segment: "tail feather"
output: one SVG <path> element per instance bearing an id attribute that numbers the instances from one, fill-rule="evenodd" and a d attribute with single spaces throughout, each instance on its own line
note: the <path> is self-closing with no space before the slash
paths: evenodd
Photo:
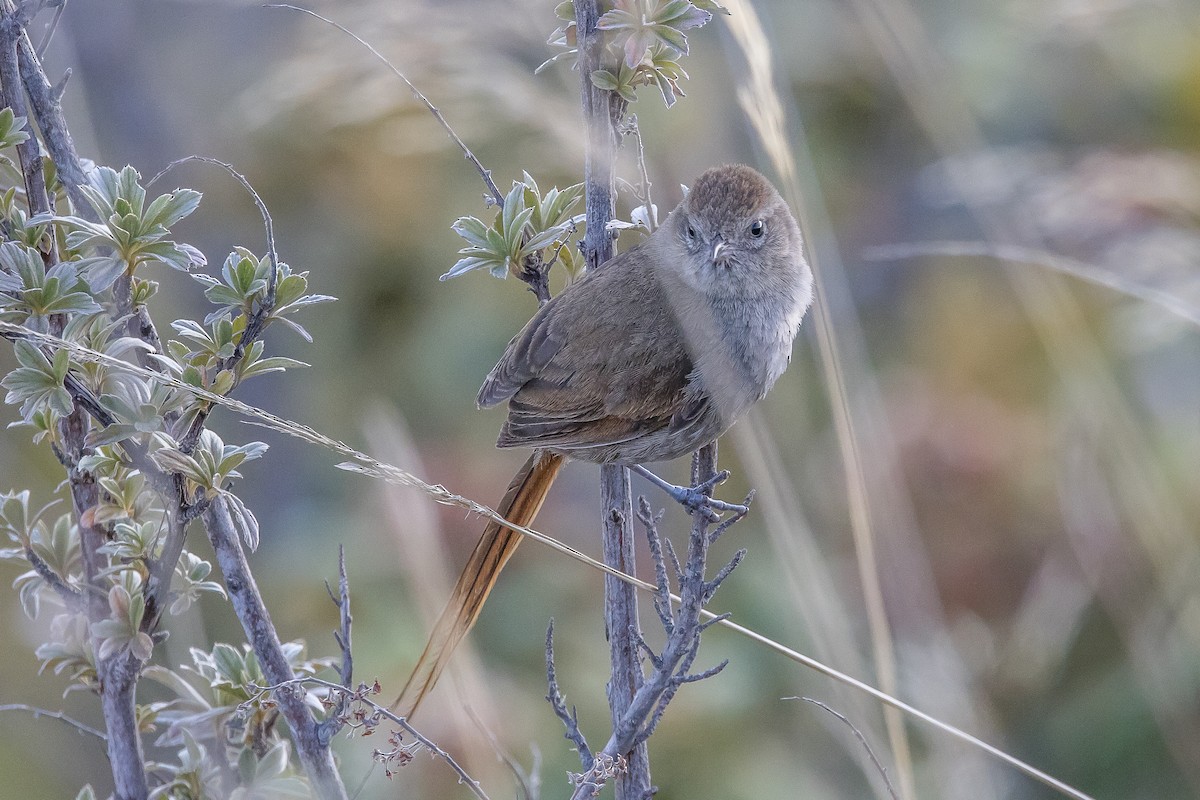
<path id="1" fill-rule="evenodd" d="M 436 682 L 458 644 L 474 624 L 501 571 L 520 543 L 522 536 L 494 521 L 489 521 L 458 579 L 448 602 L 432 630 L 424 650 L 400 695 L 391 707 L 402 716 L 409 718 Z M 562 456 L 545 451 L 535 451 L 514 477 L 497 510 L 506 520 L 523 527 L 533 522 L 564 460 Z"/>

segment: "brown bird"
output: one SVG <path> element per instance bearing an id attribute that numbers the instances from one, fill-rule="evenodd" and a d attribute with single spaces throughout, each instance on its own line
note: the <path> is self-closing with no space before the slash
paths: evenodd
<path id="1" fill-rule="evenodd" d="M 533 521 L 566 457 L 601 464 L 635 465 L 680 457 L 718 438 L 749 407 L 764 396 L 788 364 L 793 340 L 812 297 L 812 273 L 803 256 L 800 229 L 786 204 L 766 178 L 748 166 L 732 165 L 709 169 L 698 178 L 683 201 L 651 236 L 578 280 L 540 308 L 510 344 L 481 387 L 476 403 L 487 408 L 508 400 L 508 416 L 499 434 L 498 447 L 535 447 L 496 510 L 511 523 L 528 527 Z M 521 541 L 521 535 L 490 521 L 462 572 L 418 662 L 394 707 L 409 717 L 437 679 L 455 647 L 473 625 L 500 572 Z"/>

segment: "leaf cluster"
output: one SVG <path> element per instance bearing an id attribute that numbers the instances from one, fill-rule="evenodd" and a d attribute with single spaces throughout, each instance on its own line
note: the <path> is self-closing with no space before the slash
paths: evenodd
<path id="1" fill-rule="evenodd" d="M 44 669 L 69 678 L 68 691 L 98 689 L 98 664 L 122 655 L 144 666 L 165 634 L 157 629 L 162 614 L 185 614 L 202 595 L 226 596 L 207 560 L 183 547 L 185 526 L 216 497 L 224 498 L 247 545 L 257 547 L 259 531 L 254 515 L 231 489 L 246 464 L 267 452 L 265 443 L 228 444 L 206 426 L 208 406 L 189 392 L 75 353 L 12 336 L 16 366 L 0 378 L 15 418 L 9 426 L 28 426 L 34 441 L 51 446 L 68 472 L 57 500 L 39 508 L 25 489 L 0 493 L 0 560 L 24 567 L 13 583 L 26 613 L 34 618 L 47 602 L 56 608 L 48 637 L 35 651 Z M 93 169 L 81 190 L 91 213 L 71 207 L 49 161 L 46 172 L 56 211 L 29 217 L 22 208 L 22 176 L 13 159 L 0 152 L 0 319 L 54 335 L 88 350 L 155 368 L 188 384 L 225 395 L 245 379 L 304 366 L 301 361 L 267 354 L 263 332 L 277 321 L 310 342 L 312 336 L 296 319 L 299 311 L 334 298 L 308 292 L 308 277 L 270 256 L 235 247 L 215 275 L 204 271 L 209 261 L 198 249 L 177 239 L 171 230 L 199 208 L 201 194 L 186 188 L 150 197 L 133 167 Z M 148 765 L 164 779 L 152 795 L 166 798 L 307 796 L 307 787 L 290 762 L 289 742 L 275 726 L 274 701 L 256 697 L 253 687 L 266 682 L 253 654 L 222 644 L 209 653 L 193 653 L 193 674 L 206 687 L 198 689 L 165 667 L 144 670 L 176 692 L 173 700 L 138 707 L 139 721 L 145 730 L 167 725 L 161 744 L 179 747 L 176 763 Z M 159 352 L 156 338 L 138 334 L 159 285 L 145 273 L 163 267 L 193 275 L 213 308 L 200 320 L 180 319 L 171 324 L 176 336 Z M 0 151 L 27 140 L 26 120 L 0 108 Z M 285 647 L 301 675 L 312 675 L 323 663 L 304 661 L 302 645 Z M 63 498 L 95 497 L 89 506 L 55 515 L 50 510 Z M 539 219 L 559 211 L 556 199 L 538 206 Z M 95 487 L 90 495 L 72 493 L 78 481 Z M 66 421 L 85 434 L 68 437 Z"/>
<path id="2" fill-rule="evenodd" d="M 671 107 L 683 93 L 680 83 L 689 77 L 678 61 L 690 51 L 685 31 L 706 25 L 716 13 L 728 14 L 727 10 L 711 0 L 614 0 L 613 6 L 598 19 L 597 28 L 607 33 L 605 45 L 609 63 L 591 73 L 591 81 L 599 88 L 616 92 L 629 103 L 635 102 L 637 88 L 644 85 L 658 88 L 666 106 Z M 557 5 L 556 14 L 563 23 L 550 37 L 549 44 L 561 50 L 538 69 L 568 57 L 577 58 L 577 35 L 573 4 L 568 0 Z"/>
<path id="3" fill-rule="evenodd" d="M 548 266 L 558 260 L 573 274 L 578 268 L 577 256 L 569 243 L 585 216 L 570 214 L 583 197 L 583 185 L 577 184 L 560 190 L 555 186 L 543 194 L 532 176 L 525 172 L 521 181 L 515 181 L 490 226 L 474 216 L 460 217 L 451 228 L 468 243 L 458 253 L 463 256 L 441 279 L 445 280 L 479 269 L 485 269 L 498 278 L 518 275 L 533 261 Z"/>

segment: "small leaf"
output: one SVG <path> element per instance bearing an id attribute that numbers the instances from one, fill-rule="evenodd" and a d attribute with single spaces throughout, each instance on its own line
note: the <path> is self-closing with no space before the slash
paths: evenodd
<path id="1" fill-rule="evenodd" d="M 614 91 L 618 88 L 618 82 L 616 76 L 608 70 L 600 69 L 592 72 L 590 76 L 593 85 L 603 90 Z"/>

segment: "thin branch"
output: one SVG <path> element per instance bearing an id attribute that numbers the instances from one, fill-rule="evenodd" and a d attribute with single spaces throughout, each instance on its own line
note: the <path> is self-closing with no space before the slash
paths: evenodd
<path id="1" fill-rule="evenodd" d="M 674 625 L 672 615 L 670 597 L 670 586 L 662 546 L 662 542 L 657 529 L 657 524 L 665 512 L 653 513 L 650 505 L 644 496 L 639 496 L 637 516 L 646 531 L 649 550 L 654 567 L 657 589 L 653 605 L 665 630 L 670 634 Z"/>
<path id="2" fill-rule="evenodd" d="M 882 777 L 889 794 L 895 800 L 899 800 L 898 794 L 891 781 L 887 771 L 878 758 L 862 732 L 844 715 L 835 710 L 825 703 L 806 696 L 801 697 L 785 697 L 784 700 L 802 700 L 817 706 L 823 709 L 843 722 L 853 733 L 863 746 L 873 764 Z"/>
<path id="3" fill-rule="evenodd" d="M 218 166 L 224 169 L 241 185 L 252 198 L 263 220 L 268 254 L 273 270 L 268 277 L 267 307 L 273 306 L 274 302 L 279 262 L 272 217 L 265 203 L 246 177 L 235 169 L 232 164 L 211 157 L 191 155 L 171 162 L 146 183 L 147 189 L 172 169 L 183 164 L 195 161 Z"/>
<path id="4" fill-rule="evenodd" d="M 640 184 L 636 189 L 630 185 L 630 189 L 646 210 L 647 230 L 652 233 L 656 229 L 658 221 L 657 212 L 652 201 L 651 192 L 652 184 L 650 180 L 646 163 L 644 144 L 636 114 L 629 114 L 622 124 L 620 130 L 623 135 L 632 136 L 636 142 L 637 160 L 640 177 Z"/>
<path id="5" fill-rule="evenodd" d="M 59 93 L 46 77 L 39 58 L 26 32 L 22 29 L 17 40 L 20 73 L 33 113 L 42 136 L 42 140 L 55 165 L 58 180 L 65 190 L 77 214 L 92 221 L 97 219 L 95 212 L 79 188 L 87 183 L 87 178 L 62 112 Z"/>
<path id="6" fill-rule="evenodd" d="M 352 620 L 348 579 L 345 564 L 344 546 L 339 543 L 339 588 L 336 596 L 327 582 L 326 588 L 331 600 L 339 610 L 339 630 L 334 632 L 334 637 L 342 654 L 342 662 L 339 672 L 339 678 L 342 686 L 349 690 L 352 684 L 353 672 L 352 641 Z M 327 745 L 344 725 L 343 719 L 348 707 L 348 696 L 343 694 L 336 713 L 332 714 L 317 726 L 319 738 Z"/>
<path id="7" fill-rule="evenodd" d="M 160 622 L 175 571 L 185 545 L 187 527 L 191 519 L 198 517 L 200 513 L 188 514 L 192 510 L 187 504 L 184 494 L 184 486 L 182 477 L 174 474 L 171 478 L 173 493 L 173 498 L 167 509 L 166 520 L 167 532 L 160 555 L 149 564 L 149 576 L 145 587 L 146 610 L 141 629 L 147 632 L 156 628 Z M 147 457 L 144 462 L 148 468 L 154 467 Z M 153 475 L 158 471 L 154 469 L 149 474 Z"/>
<path id="8" fill-rule="evenodd" d="M 81 733 L 88 734 L 106 742 L 107 738 L 105 733 L 73 718 L 62 712 L 52 711 L 25 704 L 5 704 L 0 706 L 0 711 L 22 711 L 31 713 L 35 718 L 42 717 L 58 720 L 71 726 Z"/>
<path id="9" fill-rule="evenodd" d="M 298 693 L 292 690 L 306 686 L 316 686 L 328 690 L 330 694 L 348 695 L 352 703 L 358 703 L 370 710 L 375 719 L 366 725 L 347 720 L 349 724 L 372 730 L 377 726 L 378 720 L 387 719 L 401 728 L 433 755 L 446 763 L 457 775 L 459 780 L 480 800 L 490 800 L 479 783 L 446 751 L 422 734 L 403 717 L 397 715 L 371 699 L 371 695 L 379 694 L 380 689 L 377 683 L 371 686 L 362 683 L 357 689 L 350 689 L 337 683 L 310 676 L 293 678 L 265 687 L 250 686 L 258 695 L 273 694 L 281 703 L 287 698 L 296 697 Z"/>
<path id="10" fill-rule="evenodd" d="M 339 675 L 342 685 L 349 688 L 351 684 L 353 673 L 352 646 L 352 617 L 350 607 L 349 585 L 345 563 L 344 545 L 339 544 L 339 592 L 335 598 L 330 590 L 331 598 L 339 609 L 340 630 L 335 633 L 335 638 L 343 655 L 343 660 Z"/>
<path id="11" fill-rule="evenodd" d="M 504 196 L 494 182 L 491 170 L 487 170 L 449 124 L 441 112 L 395 65 L 368 42 L 340 24 L 313 11 L 288 4 L 268 4 L 263 7 L 291 10 L 309 15 L 335 28 L 353 39 L 365 48 L 399 78 L 409 89 L 416 99 L 424 105 L 480 174 L 488 190 L 487 203 L 503 206 Z M 550 300 L 548 273 L 558 254 L 548 263 L 544 263 L 539 250 L 525 257 L 517 277 L 525 283 L 537 299 L 540 307 Z"/>
<path id="12" fill-rule="evenodd" d="M 738 566 L 744 558 L 747 553 L 747 549 L 743 548 L 735 552 L 733 556 L 727 564 L 723 566 L 713 578 L 704 584 L 702 594 L 702 603 L 707 604 L 720 586 Z"/>
<path id="13" fill-rule="evenodd" d="M 192 155 L 171 162 L 147 182 L 147 187 L 151 186 L 167 172 L 179 165 L 194 161 L 219 166 L 228 172 L 251 196 L 263 220 L 268 256 L 271 264 L 266 295 L 248 316 L 245 327 L 232 354 L 220 362 L 218 369 L 234 371 L 239 362 L 244 358 L 246 350 L 261 336 L 274 310 L 279 267 L 279 261 L 275 239 L 272 218 L 266 205 L 247 178 L 230 164 L 211 157 Z M 180 441 L 180 450 L 189 454 L 198 442 L 213 406 L 208 406 L 198 413 L 187 431 Z"/>
<path id="14" fill-rule="evenodd" d="M 540 796 L 540 782 L 541 754 L 535 743 L 531 743 L 532 763 L 528 770 L 508 751 L 502 746 L 495 734 L 478 715 L 471 705 L 463 705 L 464 709 L 479 731 L 484 735 L 496 756 L 505 764 L 519 785 L 526 800 L 537 800 Z"/>
<path id="15" fill-rule="evenodd" d="M 1180 295 L 1159 290 L 1129 279 L 1102 266 L 1059 255 L 1041 249 L 1016 245 L 993 244 L 988 242 L 954 241 L 937 241 L 879 246 L 866 249 L 863 254 L 864 259 L 872 261 L 891 261 L 932 256 L 969 257 L 983 257 L 1016 263 L 1036 265 L 1154 304 L 1196 325 L 1200 325 L 1200 307 L 1188 302 Z"/>
<path id="16" fill-rule="evenodd" d="M 590 770 L 594 762 L 594 758 L 585 737 L 579 729 L 577 711 L 573 708 L 568 711 L 564 697 L 559 688 L 555 666 L 553 644 L 553 620 L 551 620 L 547 630 L 545 651 L 548 691 L 545 699 L 549 701 L 556 715 L 564 725 L 565 730 L 564 737 L 573 743 L 578 753 L 584 770 Z"/>
<path id="17" fill-rule="evenodd" d="M 57 30 L 58 26 L 67 4 L 67 0 L 61 0 L 56 4 L 54 15 L 47 27 L 41 42 L 37 47 L 36 54 L 39 61 L 43 60 L 46 52 L 53 37 Z"/>
<path id="18" fill-rule="evenodd" d="M 448 135 L 463 153 L 465 158 L 473 164 L 483 180 L 494 202 L 498 205 L 503 205 L 504 198 L 491 177 L 491 171 L 485 168 L 445 119 L 440 110 L 388 59 L 366 41 L 342 25 L 313 11 L 288 4 L 266 4 L 264 8 L 276 8 L 296 11 L 313 17 L 337 29 L 356 41 L 365 48 L 405 83 L 417 100 L 423 104 L 441 125 Z"/>
<path id="19" fill-rule="evenodd" d="M 79 611 L 82 607 L 82 592 L 70 585 L 56 572 L 30 547 L 26 545 L 24 555 L 33 568 L 46 584 L 52 588 L 72 611 Z"/>
<path id="20" fill-rule="evenodd" d="M 18 62 L 17 41 L 24 33 L 24 23 L 19 12 L 13 12 L 11 3 L 5 3 L 6 8 L 2 24 L 4 29 L 1 33 L 3 52 L 0 56 L 0 88 L 3 94 L 3 101 L 17 117 L 29 117 L 21 80 Z M 16 145 L 20 165 L 26 189 L 26 196 L 31 216 L 47 214 L 51 211 L 39 143 L 31 128 L 29 137 Z M 50 266 L 58 259 L 53 245 L 47 255 Z"/>

